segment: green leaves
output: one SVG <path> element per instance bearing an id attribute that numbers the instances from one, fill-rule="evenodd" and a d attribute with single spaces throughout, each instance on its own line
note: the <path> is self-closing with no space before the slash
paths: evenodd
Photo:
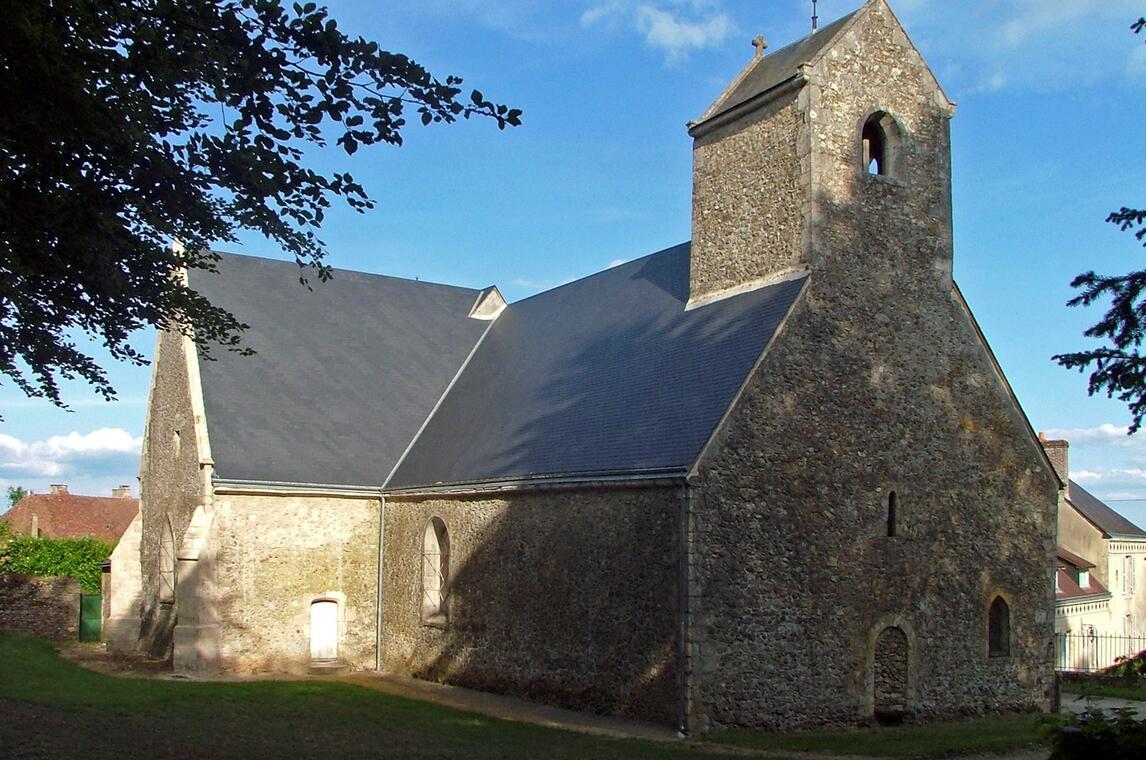
<path id="1" fill-rule="evenodd" d="M 0 552 L 0 573 L 39 576 L 59 576 L 76 578 L 86 592 L 99 593 L 101 585 L 101 565 L 110 556 L 113 546 L 97 539 L 59 539 L 25 536 L 14 536 Z"/>
<path id="2" fill-rule="evenodd" d="M 1146 270 L 1137 270 L 1124 275 L 1108 276 L 1089 271 L 1074 278 L 1070 286 L 1083 292 L 1068 301 L 1068 306 L 1089 306 L 1097 301 L 1109 299 L 1110 306 L 1101 319 L 1083 334 L 1113 344 L 1090 350 L 1056 355 L 1051 358 L 1061 365 L 1082 372 L 1093 366 L 1088 382 L 1088 395 L 1103 393 L 1127 404 L 1132 417 L 1128 432 L 1132 434 L 1138 431 L 1146 417 L 1146 358 L 1139 351 L 1146 332 Z M 1124 207 L 1109 214 L 1106 221 L 1116 225 L 1123 231 L 1134 231 L 1134 237 L 1146 247 L 1146 210 Z M 1131 29 L 1136 35 L 1146 29 L 1146 16 L 1132 24 Z"/>
<path id="3" fill-rule="evenodd" d="M 474 115 L 490 118 L 502 129 L 520 124 L 521 111 L 491 102 L 475 89 L 465 101 L 458 76 L 439 80 L 404 54 L 382 50 L 378 43 L 348 36 L 314 1 L 284 7 L 282 0 L 61 0 L 51 3 L 34 0 L 11 7 L 0 35 L 0 102 L 21 104 L 0 110 L 0 371 L 26 393 L 61 403 L 57 376 L 85 378 L 107 399 L 115 396 L 103 370 L 65 337 L 79 330 L 101 340 L 115 356 L 137 363 L 146 362 L 125 341 L 144 325 L 166 326 L 191 336 L 206 354 L 215 345 L 238 351 L 243 324 L 190 291 L 175 274 L 182 268 L 212 269 L 211 247 L 236 240 L 240 230 L 253 230 L 273 240 L 301 266 L 328 278 L 324 245 L 314 233 L 336 197 L 361 212 L 374 206 L 361 184 L 320 174 L 303 164 L 303 147 L 333 140 L 349 155 L 378 142 L 401 146 L 405 107 L 415 107 L 422 124 L 447 123 Z"/>

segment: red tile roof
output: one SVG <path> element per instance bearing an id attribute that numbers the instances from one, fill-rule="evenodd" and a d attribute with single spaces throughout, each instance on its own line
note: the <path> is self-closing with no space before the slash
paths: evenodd
<path id="1" fill-rule="evenodd" d="M 58 494 L 35 494 L 26 496 L 0 518 L 8 521 L 16 534 L 32 534 L 33 515 L 36 516 L 40 535 L 58 538 L 74 538 L 93 537 L 112 543 L 117 542 L 140 509 L 138 499 L 127 497 L 96 497 L 62 493 Z"/>
<path id="2" fill-rule="evenodd" d="M 1058 545 L 1056 552 L 1056 558 L 1080 570 L 1088 570 L 1095 567 L 1095 563 L 1089 561 L 1079 555 L 1073 553 Z"/>
<path id="3" fill-rule="evenodd" d="M 1057 570 L 1056 589 L 1056 600 L 1060 601 L 1085 597 L 1109 595 L 1108 591 L 1102 584 L 1092 577 L 1089 580 L 1089 585 L 1084 588 L 1080 587 L 1068 570 L 1060 566 Z"/>

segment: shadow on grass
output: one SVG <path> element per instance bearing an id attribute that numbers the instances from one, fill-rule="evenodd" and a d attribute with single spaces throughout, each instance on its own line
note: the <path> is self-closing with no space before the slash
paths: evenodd
<path id="1" fill-rule="evenodd" d="M 710 742 L 751 749 L 896 758 L 921 758 L 986 753 L 999 753 L 1046 745 L 1048 741 L 1046 718 L 1040 714 L 1017 714 L 963 720 L 885 727 L 859 728 L 848 730 L 779 734 L 743 731 L 732 731 L 711 736 Z"/>
<path id="2" fill-rule="evenodd" d="M 51 643 L 21 635 L 0 632 L 0 757 L 42 758 L 82 755 L 87 759 L 138 757 L 220 758 L 323 757 L 611 758 L 712 757 L 719 751 L 670 744 L 596 737 L 506 721 L 385 694 L 349 684 L 322 681 L 225 683 L 113 677 L 86 670 L 59 657 Z"/>

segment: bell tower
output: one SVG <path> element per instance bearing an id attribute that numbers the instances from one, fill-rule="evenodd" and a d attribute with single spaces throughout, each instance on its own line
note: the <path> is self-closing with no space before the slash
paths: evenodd
<path id="1" fill-rule="evenodd" d="M 754 59 L 690 128 L 694 153 L 690 304 L 697 305 L 789 276 L 839 265 L 870 270 L 887 268 L 951 287 L 950 122 L 955 110 L 885 0 L 868 0 L 860 9 L 775 52 L 767 52 L 763 38 L 756 38 Z"/>

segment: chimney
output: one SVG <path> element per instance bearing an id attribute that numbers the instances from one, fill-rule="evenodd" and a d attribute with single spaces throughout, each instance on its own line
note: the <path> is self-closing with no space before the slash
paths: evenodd
<path id="1" fill-rule="evenodd" d="M 1054 467 L 1056 472 L 1061 480 L 1066 483 L 1069 476 L 1069 466 L 1068 454 L 1069 442 L 1066 440 L 1049 440 L 1044 433 L 1040 432 L 1039 437 L 1040 442 L 1046 452 Z"/>
<path id="2" fill-rule="evenodd" d="M 68 494 L 68 488 L 67 484 L 50 484 L 50 494 L 53 495 Z"/>
<path id="3" fill-rule="evenodd" d="M 112 489 L 112 496 L 115 498 L 124 498 L 128 499 L 132 498 L 131 486 L 126 484 Z"/>

